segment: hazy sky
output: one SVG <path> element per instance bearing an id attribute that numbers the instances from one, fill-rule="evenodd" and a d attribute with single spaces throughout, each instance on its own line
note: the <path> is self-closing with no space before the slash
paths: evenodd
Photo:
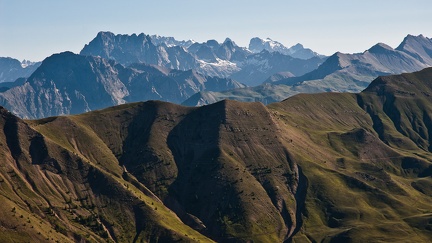
<path id="1" fill-rule="evenodd" d="M 260 1 L 252 0 L 159 0 L 155 1 L 133 0 L 114 1 L 106 0 L 0 0 L 0 56 L 8 56 L 20 59 L 39 61 L 52 54 L 69 50 L 77 53 L 102 30 L 122 34 L 142 33 L 174 37 L 178 39 L 192 39 L 201 42 L 211 39 L 222 41 L 228 36 L 240 46 L 247 46 L 252 37 L 271 38 L 289 46 L 300 43 L 322 54 L 330 55 L 337 51 L 348 53 L 361 52 L 378 42 L 383 42 L 395 48 L 407 34 L 421 34 L 432 38 L 432 0 L 275 0 Z"/>

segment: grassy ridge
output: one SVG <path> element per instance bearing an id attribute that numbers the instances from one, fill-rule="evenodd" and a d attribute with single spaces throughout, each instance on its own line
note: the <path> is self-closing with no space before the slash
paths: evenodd
<path id="1" fill-rule="evenodd" d="M 1 224 L 4 229 L 0 233 L 2 238 L 20 241 L 58 241 L 171 242 L 175 241 L 206 242 L 213 240 L 223 242 L 390 242 L 429 242 L 432 232 L 432 207 L 430 203 L 432 192 L 432 159 L 431 155 L 432 121 L 431 85 L 432 69 L 427 69 L 422 72 L 378 78 L 361 94 L 301 94 L 266 107 L 260 103 L 244 103 L 228 100 L 198 108 L 191 108 L 155 101 L 128 104 L 80 115 L 24 121 L 1 109 L 0 154 L 2 158 L 0 170 Z"/>

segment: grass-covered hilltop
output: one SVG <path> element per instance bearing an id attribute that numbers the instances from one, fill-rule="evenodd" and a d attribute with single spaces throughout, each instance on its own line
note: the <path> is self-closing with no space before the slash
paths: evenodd
<path id="1" fill-rule="evenodd" d="M 52 117 L 36 120 L 21 120 L 3 108 L 0 113 L 0 240 L 6 242 L 278 242 L 431 242 L 432 235 L 432 67 L 419 72 L 378 78 L 359 94 L 339 93 L 301 94 L 270 105 L 225 100 L 214 104 L 200 107 L 187 107 L 159 101 L 126 104 L 79 115 Z"/>

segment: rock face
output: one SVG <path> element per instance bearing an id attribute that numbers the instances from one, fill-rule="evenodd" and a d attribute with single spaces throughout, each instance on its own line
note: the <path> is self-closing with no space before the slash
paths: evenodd
<path id="1" fill-rule="evenodd" d="M 80 54 L 84 55 L 99 56 L 103 58 L 112 59 L 121 64 L 128 65 L 135 63 L 142 63 L 162 66 L 173 69 L 186 70 L 193 69 L 205 75 L 226 78 L 234 78 L 238 81 L 247 85 L 252 86 L 260 84 L 270 76 L 275 73 L 280 72 L 291 72 L 297 76 L 302 75 L 317 68 L 326 58 L 322 56 L 312 56 L 306 60 L 293 57 L 283 53 L 270 53 L 267 51 L 263 53 L 254 53 L 246 48 L 237 46 L 232 40 L 228 38 L 222 43 L 212 40 L 203 43 L 199 43 L 190 41 L 178 41 L 171 37 L 149 36 L 144 34 L 136 35 L 116 35 L 110 32 L 100 32 L 89 44 L 84 47 Z"/>
<path id="2" fill-rule="evenodd" d="M 196 60 L 182 47 L 178 46 L 174 46 L 170 47 L 162 45 L 156 46 L 152 41 L 150 36 L 142 34 L 138 35 L 115 35 L 110 32 L 100 32 L 89 44 L 84 47 L 80 53 L 82 55 L 98 56 L 107 59 L 112 59 L 121 64 L 128 65 L 135 63 L 143 63 L 157 65 L 175 69 L 186 70 L 194 68 L 197 66 Z"/>
<path id="3" fill-rule="evenodd" d="M 34 63 L 27 61 L 21 62 L 15 59 L 11 58 L 4 57 L 0 57 L 0 83 L 0 87 L 5 86 L 10 86 L 10 84 L 1 84 L 2 83 L 8 83 L 16 81 L 19 78 L 25 78 L 29 77 L 34 70 L 41 64 L 39 63 Z"/>
<path id="4" fill-rule="evenodd" d="M 4 109 L 0 108 L 0 154 L 3 159 L 0 167 L 1 237 L 7 241 L 59 241 L 174 242 L 178 241 L 223 242 L 353 242 L 429 242 L 431 233 L 432 138 L 431 68 L 415 73 L 377 78 L 364 92 L 357 94 L 339 93 L 302 94 L 268 106 L 255 102 L 223 101 L 203 107 L 185 107 L 159 101 L 131 103 L 78 115 L 45 118 L 40 120 L 21 120 Z"/>
<path id="5" fill-rule="evenodd" d="M 180 71 L 137 64 L 128 68 L 109 60 L 98 57 L 82 56 L 67 52 L 60 54 L 56 54 L 44 60 L 41 66 L 21 85 L 16 86 L 0 93 L 0 104 L 19 116 L 25 118 L 38 118 L 57 115 L 75 114 L 131 102 L 154 99 L 180 103 L 195 93 L 206 89 L 217 91 L 245 86 L 229 79 L 207 77 L 191 71 Z"/>
<path id="6" fill-rule="evenodd" d="M 167 37 L 156 35 L 151 35 L 150 37 L 152 41 L 152 43 L 156 45 L 156 46 L 160 45 L 164 45 L 168 47 L 173 46 L 180 46 L 186 48 L 186 49 L 196 42 L 192 40 L 184 41 L 179 41 L 172 37 Z"/>
<path id="7" fill-rule="evenodd" d="M 426 37 L 422 35 L 417 36 L 409 35 L 403 40 L 403 42 L 395 49 L 401 51 L 408 54 L 423 63 L 428 63 L 426 64 L 432 65 L 432 39 Z"/>
<path id="8" fill-rule="evenodd" d="M 253 97 L 257 100 L 269 101 L 273 102 L 282 100 L 296 94 L 301 93 L 334 92 L 359 92 L 366 88 L 372 80 L 381 75 L 387 75 L 418 71 L 428 67 L 432 66 L 432 41 L 426 37 L 421 36 L 407 36 L 398 48 L 394 49 L 382 43 L 376 44 L 368 50 L 362 53 L 352 54 L 345 54 L 338 52 L 328 58 L 316 69 L 310 72 L 300 76 L 293 73 L 297 77 L 289 77 L 275 81 L 270 79 L 266 80 L 264 85 L 251 88 L 245 88 L 235 91 L 213 92 L 210 95 L 205 92 L 196 95 L 191 99 L 184 102 L 188 105 L 198 105 L 193 101 L 200 100 L 200 104 L 207 104 L 221 100 L 228 97 L 240 101 L 248 101 Z M 274 92 L 269 92 L 267 87 L 273 87 Z M 208 101 L 206 97 L 212 97 Z M 197 99 L 197 95 L 202 97 Z"/>

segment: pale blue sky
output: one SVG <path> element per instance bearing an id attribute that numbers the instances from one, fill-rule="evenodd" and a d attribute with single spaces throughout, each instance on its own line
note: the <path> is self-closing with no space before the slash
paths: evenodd
<path id="1" fill-rule="evenodd" d="M 20 59 L 39 61 L 52 54 L 68 50 L 77 53 L 102 30 L 122 34 L 142 33 L 172 36 L 178 39 L 192 39 L 201 42 L 211 39 L 222 41 L 228 36 L 241 46 L 247 46 L 251 37 L 271 38 L 289 46 L 300 43 L 322 54 L 330 55 L 337 51 L 348 53 L 361 52 L 378 42 L 383 42 L 393 47 L 397 46 L 407 34 L 421 34 L 432 38 L 432 0 L 295 0 L 269 0 L 265 1 L 247 0 L 215 0 L 211 1 L 199 0 L 163 0 L 153 1 L 125 0 L 121 1 L 99 0 L 0 0 L 0 56 L 8 56 Z"/>

